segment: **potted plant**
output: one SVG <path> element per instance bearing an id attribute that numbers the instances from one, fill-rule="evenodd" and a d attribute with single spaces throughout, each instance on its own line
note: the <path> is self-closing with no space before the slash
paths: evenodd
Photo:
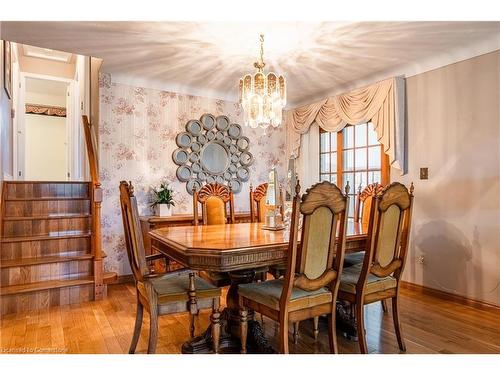
<path id="1" fill-rule="evenodd" d="M 174 190 L 165 183 L 161 183 L 160 188 L 152 187 L 153 193 L 153 202 L 151 207 L 155 207 L 157 216 L 171 216 L 171 208 L 176 205 L 173 198 Z"/>

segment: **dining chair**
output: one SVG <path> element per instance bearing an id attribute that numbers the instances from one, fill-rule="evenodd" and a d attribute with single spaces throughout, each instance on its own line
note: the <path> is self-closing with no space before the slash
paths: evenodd
<path id="1" fill-rule="evenodd" d="M 363 228 L 367 228 L 369 223 L 371 206 L 373 202 L 373 198 L 383 190 L 384 186 L 377 183 L 368 184 L 362 191 L 359 184 L 354 213 L 354 222 L 361 223 Z M 357 251 L 346 254 L 344 260 L 344 268 L 363 263 L 365 251 Z M 387 304 L 385 300 L 381 301 L 382 308 L 384 313 L 388 312 Z"/>
<path id="2" fill-rule="evenodd" d="M 218 353 L 220 332 L 220 314 L 219 310 L 221 290 L 198 276 L 191 270 L 185 270 L 163 274 L 150 274 L 147 262 L 163 257 L 163 254 L 158 254 L 146 256 L 143 243 L 136 198 L 132 184 L 125 181 L 120 181 L 120 200 L 127 253 L 135 282 L 137 298 L 137 311 L 134 331 L 129 351 L 129 355 L 135 353 L 141 330 L 144 308 L 148 311 L 150 318 L 148 353 L 155 353 L 156 349 L 158 332 L 158 317 L 164 315 L 185 312 L 190 312 L 190 336 L 194 338 L 195 328 L 195 317 L 200 309 L 212 308 L 211 318 L 212 326 L 213 348 L 214 352 Z"/>
<path id="3" fill-rule="evenodd" d="M 401 351 L 406 351 L 400 322 L 399 309 L 399 293 L 401 277 L 404 267 L 407 254 L 410 229 L 414 187 L 412 183 L 409 190 L 402 183 L 394 182 L 382 190 L 380 194 L 374 195 L 367 232 L 366 252 L 363 263 L 344 268 L 341 275 L 338 296 L 339 300 L 347 301 L 354 305 L 359 345 L 361 353 L 367 353 L 367 348 L 364 325 L 364 305 L 391 298 L 393 319 L 399 347 Z"/>
<path id="4" fill-rule="evenodd" d="M 234 194 L 228 186 L 216 183 L 203 185 L 197 192 L 196 188 L 193 189 L 193 203 L 194 225 L 199 225 L 199 216 L 198 206 L 201 205 L 202 211 L 202 225 L 215 225 L 235 223 L 234 206 Z M 211 271 L 201 271 L 200 276 L 216 286 L 220 287 L 230 285 L 230 279 L 228 273 L 215 272 Z"/>
<path id="5" fill-rule="evenodd" d="M 234 194 L 228 186 L 216 183 L 206 184 L 198 191 L 194 187 L 193 191 L 193 203 L 194 225 L 199 225 L 198 206 L 200 204 L 202 208 L 202 225 L 211 225 L 231 223 L 235 223 L 234 208 Z"/>
<path id="6" fill-rule="evenodd" d="M 248 310 L 259 312 L 279 323 L 279 348 L 281 353 L 289 353 L 288 336 L 288 324 L 323 315 L 328 315 L 329 329 L 329 343 L 331 352 L 338 353 L 336 335 L 335 312 L 336 299 L 344 257 L 347 222 L 348 192 L 344 195 L 337 186 L 325 181 L 314 185 L 300 198 L 300 187 L 298 181 L 295 190 L 288 253 L 287 270 L 284 278 L 270 280 L 265 282 L 239 285 L 241 353 L 246 352 Z M 303 221 L 299 246 L 299 218 L 303 215 Z"/>
<path id="7" fill-rule="evenodd" d="M 265 222 L 265 202 L 267 194 L 268 187 L 268 183 L 259 184 L 254 191 L 252 185 L 250 185 L 250 191 L 249 193 L 250 197 L 249 201 L 250 205 L 250 222 Z"/>

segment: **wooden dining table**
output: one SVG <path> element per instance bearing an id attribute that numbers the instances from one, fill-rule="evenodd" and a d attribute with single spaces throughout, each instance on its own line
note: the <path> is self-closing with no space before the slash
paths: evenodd
<path id="1" fill-rule="evenodd" d="M 218 225 L 167 227 L 153 230 L 149 232 L 152 249 L 173 259 L 185 267 L 198 271 L 228 272 L 231 282 L 226 299 L 226 307 L 222 313 L 222 326 L 220 344 L 220 350 L 230 352 L 238 352 L 240 347 L 239 328 L 238 284 L 253 282 L 256 274 L 255 270 L 267 266 L 286 264 L 289 234 L 286 230 L 275 231 L 262 229 L 262 223 L 238 223 Z M 265 338 L 261 327 L 250 312 L 248 330 L 248 347 L 255 352 L 263 353 L 274 352 Z M 346 252 L 354 252 L 364 250 L 366 239 L 366 228 L 359 223 L 349 221 L 347 226 L 346 247 Z M 207 329 L 204 334 L 188 341 L 182 347 L 182 353 L 202 353 L 211 351 L 211 330 Z"/>

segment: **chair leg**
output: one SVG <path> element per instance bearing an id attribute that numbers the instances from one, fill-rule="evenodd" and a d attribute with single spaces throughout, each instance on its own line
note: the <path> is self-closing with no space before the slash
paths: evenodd
<path id="1" fill-rule="evenodd" d="M 137 307 L 136 318 L 133 335 L 131 343 L 129 350 L 129 354 L 134 354 L 137 346 L 141 331 L 143 318 L 143 311 L 144 309 L 138 298 L 137 303 Z"/>
<path id="2" fill-rule="evenodd" d="M 296 344 L 298 343 L 299 333 L 299 328 L 300 322 L 295 322 L 293 325 L 294 331 L 293 329 L 293 334 L 294 344 Z"/>
<path id="3" fill-rule="evenodd" d="M 156 350 L 157 341 L 158 335 L 158 317 L 157 306 L 152 306 L 150 309 L 150 325 L 149 340 L 147 353 L 150 354 L 154 354 Z"/>
<path id="4" fill-rule="evenodd" d="M 362 301 L 357 301 L 355 306 L 356 312 L 357 332 L 358 336 L 358 340 L 361 354 L 367 354 L 367 347 L 365 331 L 364 324 L 364 305 Z"/>
<path id="5" fill-rule="evenodd" d="M 244 308 L 240 308 L 240 332 L 241 348 L 241 352 L 242 354 L 246 354 L 247 350 L 246 351 L 247 335 L 247 312 Z"/>
<path id="6" fill-rule="evenodd" d="M 317 341 L 319 333 L 319 316 L 315 316 L 313 319 L 313 332 L 314 340 Z"/>
<path id="7" fill-rule="evenodd" d="M 406 352 L 406 348 L 405 343 L 403 337 L 399 313 L 399 303 L 398 296 L 392 298 L 392 311 L 394 326 L 399 347 L 401 351 Z"/>
<path id="8" fill-rule="evenodd" d="M 387 313 L 388 312 L 387 301 L 385 300 L 381 300 L 382 309 L 384 313 Z"/>
<path id="9" fill-rule="evenodd" d="M 219 302 L 219 298 L 214 298 L 213 301 L 213 308 L 211 316 L 211 321 L 213 348 L 214 353 L 217 354 L 219 351 L 220 329 L 220 321 Z"/>
<path id="10" fill-rule="evenodd" d="M 288 317 L 284 317 L 286 318 L 282 320 L 284 321 L 280 321 L 280 328 L 279 326 L 280 334 L 280 352 L 283 354 L 289 354 L 288 333 L 289 325 L 288 321 Z"/>
<path id="11" fill-rule="evenodd" d="M 191 339 L 192 338 L 194 338 L 195 332 L 195 319 L 196 315 L 190 312 L 189 316 L 190 318 L 190 324 L 189 329 Z"/>
<path id="12" fill-rule="evenodd" d="M 336 332 L 336 310 L 334 309 L 332 313 L 328 315 L 328 324 L 329 342 L 330 350 L 332 354 L 338 354 L 338 346 Z"/>

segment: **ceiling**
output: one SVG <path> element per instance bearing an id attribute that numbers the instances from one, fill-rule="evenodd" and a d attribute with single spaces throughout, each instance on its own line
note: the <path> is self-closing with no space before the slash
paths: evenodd
<path id="1" fill-rule="evenodd" d="M 29 92 L 65 97 L 67 89 L 68 83 L 66 82 L 51 80 L 34 78 L 28 77 L 26 80 L 26 91 Z"/>
<path id="2" fill-rule="evenodd" d="M 410 75 L 477 55 L 500 49 L 500 22 L 335 22 L 313 23 L 291 22 L 276 23 L 144 22 L 2 22 L 2 38 L 20 43 L 98 57 L 104 60 L 103 71 L 112 73 L 113 80 L 121 82 L 160 88 L 190 94 L 236 100 L 237 96 L 237 83 L 240 76 L 253 71 L 253 63 L 258 55 L 258 33 L 265 33 L 264 58 L 267 64 L 266 68 L 285 75 L 288 83 L 288 106 L 307 103 L 347 89 L 397 74 Z"/>

